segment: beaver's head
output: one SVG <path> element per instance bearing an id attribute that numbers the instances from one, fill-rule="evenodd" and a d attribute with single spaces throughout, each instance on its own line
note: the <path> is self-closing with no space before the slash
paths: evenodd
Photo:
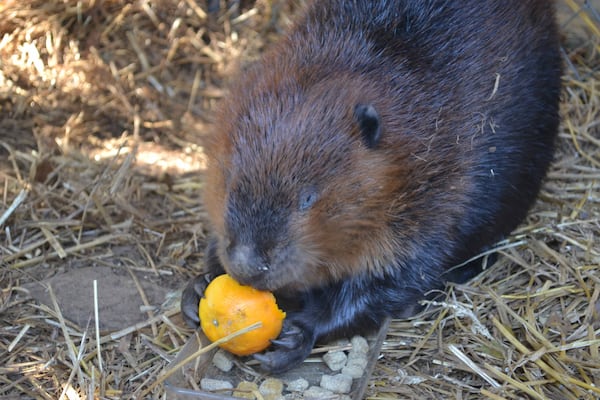
<path id="1" fill-rule="evenodd" d="M 407 175 L 401 168 L 408 163 L 398 161 L 406 152 L 390 149 L 385 139 L 386 127 L 376 105 L 364 98 L 365 92 L 341 77 L 307 89 L 280 83 L 278 90 L 254 88 L 251 94 L 232 94 L 222 108 L 217 131 L 207 149 L 209 159 L 205 197 L 209 217 L 219 241 L 218 253 L 225 270 L 240 282 L 261 289 L 299 288 L 321 284 L 372 268 L 377 269 L 393 258 L 393 252 L 397 244 L 390 233 L 392 223 L 389 211 L 398 200 L 396 196 L 404 182 L 399 176 Z"/>

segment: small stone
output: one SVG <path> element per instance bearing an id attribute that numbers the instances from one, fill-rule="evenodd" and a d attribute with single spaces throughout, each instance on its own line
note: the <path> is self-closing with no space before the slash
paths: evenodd
<path id="1" fill-rule="evenodd" d="M 316 386 L 310 386 L 309 389 L 304 392 L 304 400 L 321 400 L 331 398 L 335 395 L 332 391 Z"/>
<path id="2" fill-rule="evenodd" d="M 259 391 L 266 399 L 268 395 L 270 399 L 274 396 L 279 396 L 283 393 L 284 385 L 281 380 L 273 378 L 267 378 L 260 384 Z"/>
<path id="3" fill-rule="evenodd" d="M 201 389 L 208 391 L 213 391 L 227 389 L 233 389 L 233 386 L 231 382 L 222 380 L 207 378 L 202 378 L 200 384 Z"/>
<path id="4" fill-rule="evenodd" d="M 364 368 L 362 368 L 358 365 L 346 365 L 341 371 L 341 373 L 349 376 L 355 379 L 362 377 L 364 373 Z"/>
<path id="5" fill-rule="evenodd" d="M 258 391 L 258 386 L 256 383 L 247 381 L 241 381 L 237 386 L 235 391 L 233 393 L 233 397 L 245 399 L 249 399 L 254 400 L 257 398 L 253 392 Z"/>
<path id="6" fill-rule="evenodd" d="M 369 346 L 368 342 L 364 337 L 360 336 L 356 335 L 358 336 L 354 336 L 351 340 L 352 348 L 351 352 L 356 352 L 366 354 L 369 352 Z"/>
<path id="7" fill-rule="evenodd" d="M 348 393 L 351 391 L 352 383 L 352 377 L 344 374 L 339 374 L 335 375 L 324 375 L 321 377 L 320 386 L 325 389 L 329 390 L 335 393 Z"/>
<path id="8" fill-rule="evenodd" d="M 286 383 L 287 389 L 288 391 L 295 392 L 300 392 L 304 391 L 309 387 L 309 383 L 306 379 L 302 378 L 298 378 L 298 379 L 291 381 L 290 381 Z"/>
<path id="9" fill-rule="evenodd" d="M 333 371 L 338 371 L 342 369 L 346 364 L 347 359 L 347 355 L 342 351 L 329 351 L 323 356 L 323 360 L 328 367 Z"/>
<path id="10" fill-rule="evenodd" d="M 233 367 L 232 355 L 221 349 L 214 354 L 212 361 L 215 366 L 220 370 L 224 372 L 229 372 Z"/>

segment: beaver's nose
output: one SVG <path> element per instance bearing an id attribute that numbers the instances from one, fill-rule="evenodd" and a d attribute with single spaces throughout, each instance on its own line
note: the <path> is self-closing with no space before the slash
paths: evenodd
<path id="1" fill-rule="evenodd" d="M 226 267 L 228 273 L 241 284 L 254 285 L 258 282 L 260 282 L 262 278 L 269 270 L 269 266 L 264 259 L 252 246 L 240 244 L 241 245 L 231 245 L 227 250 L 228 261 Z"/>

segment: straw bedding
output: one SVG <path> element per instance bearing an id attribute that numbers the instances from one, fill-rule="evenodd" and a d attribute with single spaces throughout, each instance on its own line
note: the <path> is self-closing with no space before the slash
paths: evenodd
<path id="1" fill-rule="evenodd" d="M 189 335 L 178 314 L 177 289 L 200 269 L 205 234 L 204 215 L 200 202 L 204 159 L 201 143 L 211 123 L 211 111 L 223 94 L 227 80 L 241 65 L 256 58 L 286 28 L 296 3 L 280 0 L 222 1 L 220 12 L 209 15 L 205 1 L 187 0 L 84 0 L 80 1 L 4 0 L 0 9 L 0 398 L 164 398 L 164 389 L 159 380 L 168 363 Z M 450 286 L 444 299 L 429 304 L 426 313 L 410 320 L 393 321 L 367 392 L 371 399 L 444 398 L 477 399 L 591 399 L 600 397 L 600 58 L 600 3 L 591 1 L 559 0 L 566 71 L 558 154 L 536 205 L 520 228 L 501 247 L 500 261 L 467 285 Z M 75 273 L 93 267 L 101 279 L 111 274 L 114 284 L 94 287 Z M 107 310 L 103 298 L 127 304 L 132 294 L 141 305 L 129 313 Z M 93 318 L 94 298 L 98 298 L 99 319 Z"/>

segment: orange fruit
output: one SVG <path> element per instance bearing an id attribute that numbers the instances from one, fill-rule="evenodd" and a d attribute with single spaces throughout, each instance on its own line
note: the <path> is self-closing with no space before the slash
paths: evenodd
<path id="1" fill-rule="evenodd" d="M 199 315 L 202 329 L 208 339 L 213 342 L 257 322 L 261 322 L 262 326 L 234 338 L 219 346 L 234 354 L 241 355 L 249 355 L 266 349 L 269 345 L 271 340 L 276 338 L 280 333 L 285 313 L 278 308 L 274 295 L 270 292 L 257 290 L 249 286 L 241 285 L 230 276 L 225 274 L 217 277 L 209 283 L 199 304 Z"/>

